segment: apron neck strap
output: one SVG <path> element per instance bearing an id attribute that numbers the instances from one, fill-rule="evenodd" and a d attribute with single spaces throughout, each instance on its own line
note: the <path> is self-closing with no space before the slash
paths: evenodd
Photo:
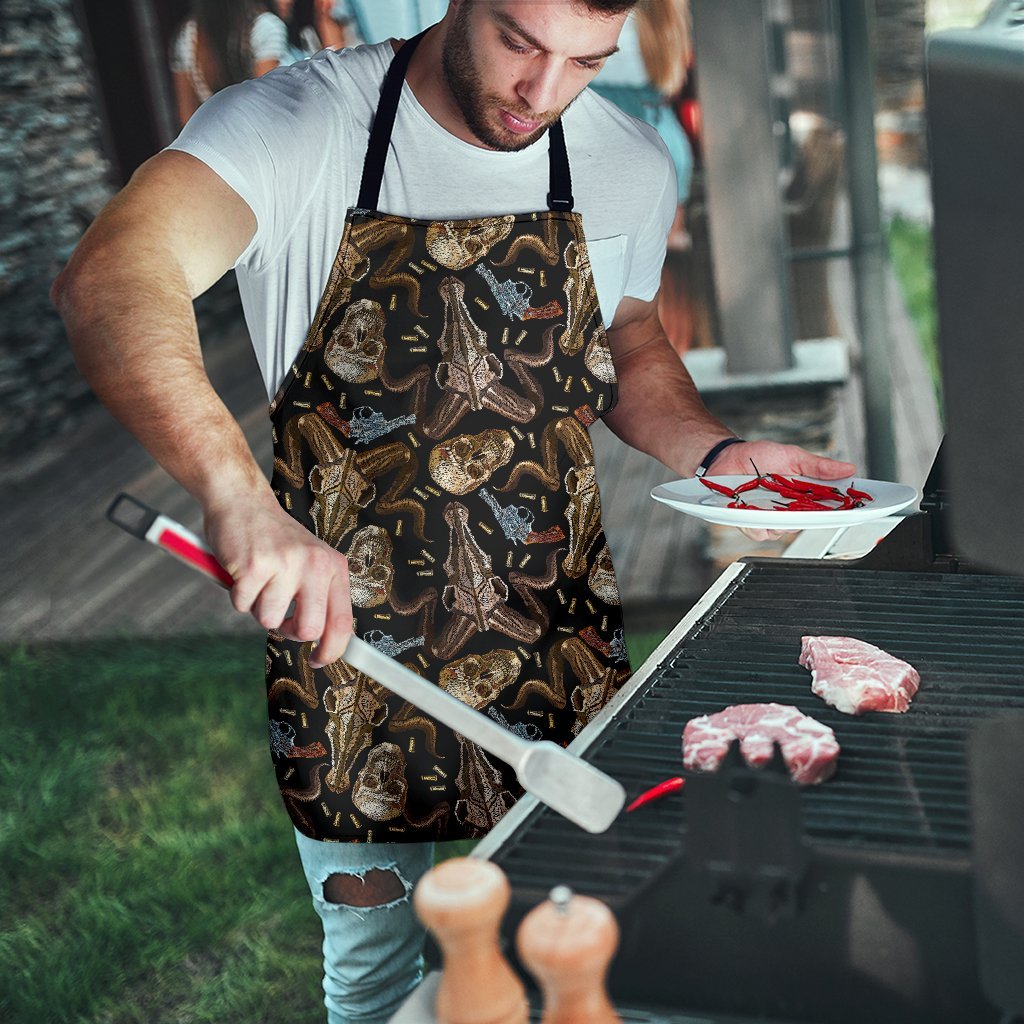
<path id="1" fill-rule="evenodd" d="M 425 34 L 425 30 L 404 43 L 392 60 L 383 82 L 380 99 L 374 119 L 365 158 L 360 190 L 357 206 L 361 210 L 377 211 L 386 159 L 406 72 L 413 53 Z"/>
<path id="2" fill-rule="evenodd" d="M 571 189 L 571 175 L 561 118 L 552 123 L 548 131 L 549 139 L 550 190 L 547 196 L 548 209 L 554 211 L 572 212 L 574 201 Z"/>
<path id="3" fill-rule="evenodd" d="M 386 160 L 406 72 L 414 51 L 428 30 L 425 30 L 406 41 L 393 58 L 383 82 L 380 99 L 372 127 L 366 154 L 357 206 L 360 210 L 377 211 Z M 549 127 L 549 160 L 550 190 L 547 196 L 548 208 L 553 211 L 571 212 L 574 203 L 569 165 L 562 124 L 560 119 Z"/>

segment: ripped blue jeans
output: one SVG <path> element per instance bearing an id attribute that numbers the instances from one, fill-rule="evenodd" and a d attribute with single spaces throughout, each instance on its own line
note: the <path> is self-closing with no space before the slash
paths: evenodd
<path id="1" fill-rule="evenodd" d="M 410 896 L 417 881 L 433 865 L 434 843 L 357 844 L 319 842 L 296 832 L 296 841 L 316 912 L 323 923 L 324 998 L 328 1024 L 385 1024 L 423 977 L 422 953 L 425 931 L 414 915 Z M 338 894 L 339 881 L 352 892 L 353 878 L 361 880 L 373 872 L 373 878 L 393 887 L 393 898 L 377 905 L 352 905 L 329 898 Z M 362 899 L 353 898 L 353 904 L 364 903 Z"/>

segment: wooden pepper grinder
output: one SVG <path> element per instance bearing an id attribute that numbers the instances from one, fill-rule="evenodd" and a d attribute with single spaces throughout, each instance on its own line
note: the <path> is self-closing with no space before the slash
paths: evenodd
<path id="1" fill-rule="evenodd" d="M 524 986 L 500 951 L 498 936 L 500 923 L 510 900 L 510 886 L 502 870 L 491 862 L 470 858 L 455 858 L 443 862 L 424 875 L 414 891 L 413 904 L 419 919 L 435 936 L 443 955 L 443 969 L 436 997 L 435 1011 L 437 1024 L 527 1024 L 529 1011 Z"/>
<path id="2" fill-rule="evenodd" d="M 544 996 L 543 1024 L 622 1024 L 609 998 L 605 986 L 605 975 L 618 943 L 618 925 L 609 908 L 597 899 L 576 895 L 564 885 L 552 890 L 548 900 L 534 908 L 523 920 L 517 933 L 517 947 L 521 960 L 537 980 Z"/>

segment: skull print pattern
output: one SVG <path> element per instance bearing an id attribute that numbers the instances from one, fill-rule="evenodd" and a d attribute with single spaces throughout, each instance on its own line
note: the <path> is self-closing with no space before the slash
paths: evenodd
<path id="1" fill-rule="evenodd" d="M 615 396 L 614 366 L 600 314 L 580 216 L 567 208 L 458 220 L 419 219 L 380 212 L 361 205 L 348 211 L 344 234 L 305 343 L 270 406 L 275 458 L 272 486 L 284 510 L 347 558 L 356 634 L 381 644 L 407 667 L 519 735 L 567 745 L 625 681 L 630 670 L 612 641 L 622 635 L 621 606 L 603 526 L 589 425 L 611 409 Z M 487 758 L 471 740 L 438 723 L 341 660 L 316 671 L 308 664 L 312 647 L 271 632 L 267 642 L 267 690 L 274 764 L 284 802 L 297 829 L 312 838 L 331 841 L 392 842 L 477 838 L 493 827 L 522 793 L 511 766 Z M 566 158 L 560 128 L 551 138 L 552 173 Z"/>

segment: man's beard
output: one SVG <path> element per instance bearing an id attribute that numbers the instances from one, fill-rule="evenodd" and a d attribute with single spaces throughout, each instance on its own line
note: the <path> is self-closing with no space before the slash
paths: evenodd
<path id="1" fill-rule="evenodd" d="M 538 139 L 558 117 L 544 114 L 540 119 L 531 111 L 509 105 L 501 96 L 484 94 L 481 77 L 472 57 L 468 29 L 470 3 L 466 2 L 459 9 L 444 43 L 442 57 L 442 65 L 449 91 L 456 102 L 471 132 L 489 148 L 504 151 L 517 151 L 525 148 Z M 542 124 L 534 131 L 527 134 L 519 134 L 490 122 L 487 115 L 499 107 L 526 121 L 542 120 Z"/>

